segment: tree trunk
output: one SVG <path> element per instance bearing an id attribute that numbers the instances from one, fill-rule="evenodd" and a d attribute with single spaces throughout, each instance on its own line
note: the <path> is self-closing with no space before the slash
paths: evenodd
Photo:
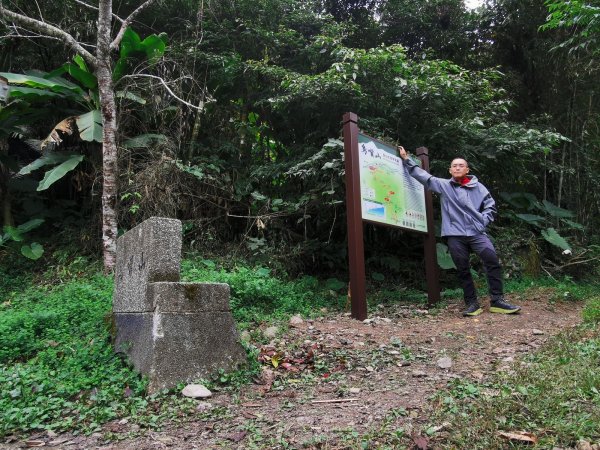
<path id="1" fill-rule="evenodd" d="M 112 272 L 116 263 L 117 218 L 116 214 L 117 180 L 116 107 L 112 79 L 112 73 L 110 48 L 111 38 L 112 0 L 100 0 L 99 5 L 99 12 L 97 42 L 97 63 L 96 74 L 98 81 L 100 103 L 103 127 L 103 142 L 102 146 L 103 158 L 102 228 L 103 255 L 105 272 Z"/>
<path id="2" fill-rule="evenodd" d="M 0 162 L 0 198 L 2 213 L 2 226 L 14 226 L 14 223 L 12 215 L 10 194 L 8 188 L 8 177 L 9 175 L 7 167 L 4 167 Z"/>

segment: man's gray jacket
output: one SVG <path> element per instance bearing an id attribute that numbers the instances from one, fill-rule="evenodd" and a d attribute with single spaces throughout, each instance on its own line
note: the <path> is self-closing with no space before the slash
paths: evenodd
<path id="1" fill-rule="evenodd" d="M 472 236 L 485 233 L 487 226 L 494 220 L 496 212 L 495 202 L 486 187 L 478 181 L 475 176 L 467 176 L 470 180 L 465 186 L 451 179 L 444 179 L 435 177 L 419 167 L 415 162 L 408 158 L 404 160 L 404 165 L 410 175 L 430 190 L 439 194 L 441 198 L 442 220 L 441 236 Z"/>

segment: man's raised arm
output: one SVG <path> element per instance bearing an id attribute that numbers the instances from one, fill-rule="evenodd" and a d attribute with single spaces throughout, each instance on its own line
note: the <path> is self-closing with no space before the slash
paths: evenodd
<path id="1" fill-rule="evenodd" d="M 442 193 L 442 185 L 441 187 L 442 180 L 432 175 L 418 166 L 409 156 L 403 146 L 398 146 L 397 150 L 400 157 L 403 161 L 404 166 L 407 168 L 409 174 L 423 185 L 427 189 L 437 193 Z"/>

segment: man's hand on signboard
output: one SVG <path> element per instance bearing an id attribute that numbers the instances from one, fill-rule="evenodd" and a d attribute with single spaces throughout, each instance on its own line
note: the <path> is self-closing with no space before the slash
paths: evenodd
<path id="1" fill-rule="evenodd" d="M 408 154 L 404 148 L 403 146 L 398 146 L 397 149 L 399 156 L 404 160 L 408 159 Z"/>

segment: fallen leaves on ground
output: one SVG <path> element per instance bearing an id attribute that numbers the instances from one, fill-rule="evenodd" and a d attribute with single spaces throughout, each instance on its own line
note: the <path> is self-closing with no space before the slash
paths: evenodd
<path id="1" fill-rule="evenodd" d="M 427 450 L 428 448 L 429 443 L 429 439 L 426 437 L 419 435 L 415 435 L 412 437 L 415 447 L 419 450 Z"/>
<path id="2" fill-rule="evenodd" d="M 517 441 L 534 444 L 538 443 L 538 439 L 533 433 L 525 432 L 508 432 L 500 431 L 497 433 L 501 436 L 510 440 Z"/>

